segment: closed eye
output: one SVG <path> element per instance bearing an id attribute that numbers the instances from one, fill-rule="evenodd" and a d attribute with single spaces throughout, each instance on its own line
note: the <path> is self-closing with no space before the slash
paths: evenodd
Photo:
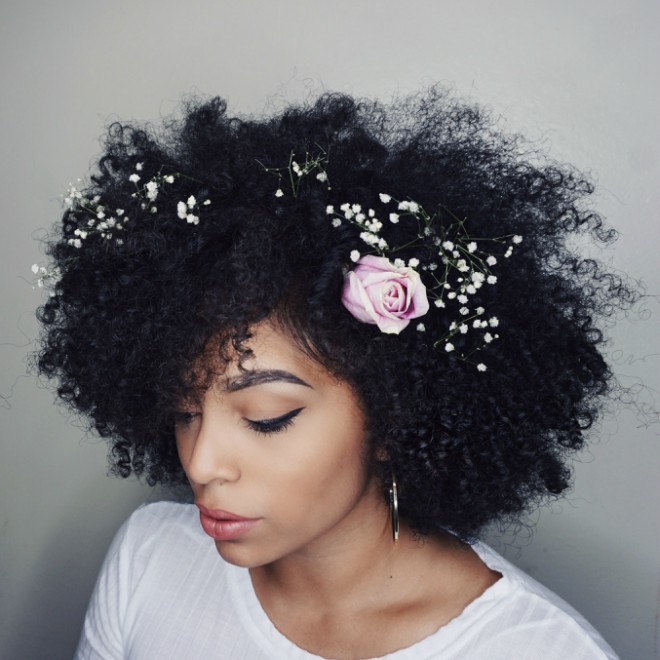
<path id="1" fill-rule="evenodd" d="M 274 418 L 259 420 L 245 420 L 249 428 L 259 433 L 268 434 L 277 433 L 285 430 L 292 425 L 294 418 L 305 408 L 302 407 L 288 412 L 278 417 Z"/>
<path id="2" fill-rule="evenodd" d="M 200 413 L 189 411 L 175 411 L 173 416 L 174 420 L 175 427 L 184 428 L 190 425 L 193 421 Z"/>

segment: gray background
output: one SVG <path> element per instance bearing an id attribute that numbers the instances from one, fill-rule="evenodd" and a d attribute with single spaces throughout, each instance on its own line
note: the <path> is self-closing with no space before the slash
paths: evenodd
<path id="1" fill-rule="evenodd" d="M 182 93 L 224 94 L 235 112 L 256 112 L 283 99 L 299 100 L 323 87 L 387 99 L 393 92 L 410 92 L 438 80 L 452 85 L 458 94 L 489 105 L 507 127 L 541 141 L 552 155 L 592 171 L 599 185 L 598 206 L 622 232 L 617 247 L 601 256 L 617 267 L 645 280 L 650 294 L 660 293 L 656 256 L 658 241 L 659 94 L 657 85 L 660 5 L 656 0 L 557 0 L 525 1 L 321 0 L 58 1 L 4 0 L 0 9 L 2 238 L 0 258 L 0 658 L 70 658 L 98 566 L 113 532 L 130 510 L 153 494 L 143 485 L 106 478 L 105 447 L 53 404 L 53 395 L 26 372 L 26 358 L 38 331 L 32 314 L 42 295 L 31 287 L 30 264 L 43 259 L 36 240 L 60 213 L 60 196 L 69 182 L 85 174 L 105 124 L 114 118 L 156 119 L 175 110 Z M 567 499 L 535 515 L 536 533 L 497 541 L 498 547 L 578 608 L 596 625 L 624 659 L 658 659 L 659 536 L 658 503 L 659 425 L 651 412 L 641 416 L 630 408 L 609 413 L 575 468 L 578 483 Z M 650 298 L 611 331 L 610 354 L 622 383 L 638 387 L 638 411 L 658 405 L 660 351 L 658 340 L 658 297 Z"/>

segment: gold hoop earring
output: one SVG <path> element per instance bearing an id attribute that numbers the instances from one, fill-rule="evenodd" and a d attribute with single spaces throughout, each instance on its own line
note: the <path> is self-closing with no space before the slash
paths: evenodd
<path id="1" fill-rule="evenodd" d="M 393 542 L 397 542 L 399 537 L 399 524 L 398 501 L 397 482 L 393 473 L 391 486 L 389 490 L 390 500 L 391 518 L 393 538 Z"/>

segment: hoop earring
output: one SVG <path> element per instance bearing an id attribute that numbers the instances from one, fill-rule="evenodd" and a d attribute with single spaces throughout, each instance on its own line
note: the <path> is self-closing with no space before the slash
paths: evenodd
<path id="1" fill-rule="evenodd" d="M 399 524 L 398 501 L 397 483 L 394 474 L 392 474 L 392 482 L 389 491 L 390 501 L 391 517 L 393 540 L 396 543 L 399 537 Z"/>

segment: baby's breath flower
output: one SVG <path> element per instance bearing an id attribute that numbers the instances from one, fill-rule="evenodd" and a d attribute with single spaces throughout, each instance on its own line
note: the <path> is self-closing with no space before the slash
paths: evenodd
<path id="1" fill-rule="evenodd" d="M 469 243 L 468 244 L 467 246 L 468 252 L 472 253 L 476 251 L 477 247 L 477 246 L 476 242 L 473 241 Z"/>
<path id="2" fill-rule="evenodd" d="M 478 365 L 477 363 L 477 370 L 481 372 L 485 372 L 487 370 L 487 366 L 483 363 L 479 363 Z"/>
<path id="3" fill-rule="evenodd" d="M 484 335 L 484 340 L 486 343 L 490 343 L 493 341 L 493 337 L 490 332 L 486 332 Z"/>
<path id="4" fill-rule="evenodd" d="M 446 352 L 451 352 L 455 350 L 455 349 L 454 345 L 450 342 L 446 342 L 444 347 Z"/>
<path id="5" fill-rule="evenodd" d="M 122 216 L 123 216 L 125 212 L 124 209 L 118 208 L 115 212 L 117 216 L 121 217 Z"/>
<path id="6" fill-rule="evenodd" d="M 425 332 L 426 330 L 424 323 L 419 323 L 416 327 L 417 331 L 421 332 Z"/>
<path id="7" fill-rule="evenodd" d="M 323 171 L 318 173 L 317 172 L 316 179 L 322 182 L 327 182 L 328 178 L 327 172 Z"/>
<path id="8" fill-rule="evenodd" d="M 186 218 L 188 224 L 199 225 L 199 217 L 193 214 L 188 214 Z"/>
<path id="9" fill-rule="evenodd" d="M 499 323 L 499 320 L 495 315 L 488 320 L 488 325 L 489 323 L 490 327 L 498 327 Z"/>
<path id="10" fill-rule="evenodd" d="M 465 334 L 467 333 L 469 328 L 468 328 L 467 324 L 463 323 L 461 324 L 460 324 L 458 329 L 461 334 Z"/>
<path id="11" fill-rule="evenodd" d="M 138 162 L 137 164 L 136 162 L 135 169 L 138 171 L 142 171 L 143 167 L 143 163 L 142 162 Z"/>
<path id="12" fill-rule="evenodd" d="M 177 214 L 180 219 L 186 219 L 187 215 L 187 208 L 186 204 L 182 201 L 177 202 Z"/>
<path id="13" fill-rule="evenodd" d="M 485 308 L 481 306 L 478 306 L 475 311 L 477 315 L 481 315 L 485 312 Z"/>
<path id="14" fill-rule="evenodd" d="M 140 176 L 137 174 L 135 173 L 129 176 L 129 181 L 136 183 L 140 180 Z"/>
<path id="15" fill-rule="evenodd" d="M 326 214 L 331 215 L 335 213 L 334 207 L 333 205 L 329 205 L 327 206 L 326 207 Z"/>
<path id="16" fill-rule="evenodd" d="M 279 198 L 280 196 L 281 198 L 284 194 L 283 190 L 280 188 L 278 188 L 275 192 L 275 196 Z"/>
<path id="17" fill-rule="evenodd" d="M 419 265 L 419 259 L 415 258 L 411 258 L 408 262 L 408 266 L 412 268 L 417 268 Z"/>
<path id="18" fill-rule="evenodd" d="M 332 226 L 336 228 L 337 227 L 339 227 L 342 223 L 341 219 L 337 218 L 334 218 L 332 221 Z"/>
<path id="19" fill-rule="evenodd" d="M 357 250 L 352 250 L 350 254 L 350 257 L 351 261 L 356 262 L 360 259 L 360 252 Z"/>
<path id="20" fill-rule="evenodd" d="M 173 175 L 168 175 L 164 177 L 164 179 L 166 183 L 170 184 L 174 183 L 174 179 L 175 180 Z"/>
<path id="21" fill-rule="evenodd" d="M 204 206 L 207 206 L 211 204 L 211 200 L 210 199 L 206 199 L 203 203 Z"/>
<path id="22" fill-rule="evenodd" d="M 390 213 L 389 215 L 389 219 L 391 223 L 396 224 L 399 222 L 399 214 L 395 213 Z"/>
<path id="23" fill-rule="evenodd" d="M 404 260 L 400 258 L 396 258 L 393 263 L 393 265 L 397 268 L 404 268 L 405 266 L 405 262 Z"/>
<path id="24" fill-rule="evenodd" d="M 464 304 L 468 302 L 468 298 L 466 295 L 462 294 L 459 294 L 456 299 L 459 303 Z"/>
<path id="25" fill-rule="evenodd" d="M 469 308 L 468 308 L 464 306 L 459 309 L 459 313 L 464 316 L 469 314 Z"/>
<path id="26" fill-rule="evenodd" d="M 497 264 L 497 260 L 495 256 L 490 255 L 486 258 L 486 262 L 489 266 L 493 266 Z"/>
<path id="27" fill-rule="evenodd" d="M 504 258 L 509 258 L 513 252 L 513 247 L 511 246 L 509 246 L 506 251 L 504 255 Z"/>
<path id="28" fill-rule="evenodd" d="M 489 275 L 487 278 L 487 283 L 493 285 L 491 284 L 495 284 L 497 281 L 497 277 L 493 275 Z"/>
<path id="29" fill-rule="evenodd" d="M 514 235 L 512 239 L 512 242 L 515 244 L 519 244 L 522 242 L 523 238 L 522 236 L 518 235 Z"/>
<path id="30" fill-rule="evenodd" d="M 448 240 L 442 243 L 442 246 L 445 250 L 450 251 L 454 249 L 454 243 Z"/>
<path id="31" fill-rule="evenodd" d="M 379 196 L 380 199 L 383 204 L 387 204 L 388 203 L 391 201 L 391 196 L 387 194 L 383 193 L 380 193 Z"/>
<path id="32" fill-rule="evenodd" d="M 146 187 L 145 185 L 147 198 L 152 201 L 156 200 L 158 193 L 158 185 L 154 180 L 147 182 Z"/>
<path id="33" fill-rule="evenodd" d="M 374 218 L 376 214 L 375 210 L 370 208 L 368 211 L 368 217 L 373 218 Z"/>
<path id="34" fill-rule="evenodd" d="M 442 299 L 437 299 L 434 301 L 434 305 L 439 308 L 445 308 L 446 305 Z"/>
<path id="35" fill-rule="evenodd" d="M 192 194 L 187 200 L 187 202 L 186 202 L 189 209 L 193 209 L 197 202 L 195 197 Z"/>

